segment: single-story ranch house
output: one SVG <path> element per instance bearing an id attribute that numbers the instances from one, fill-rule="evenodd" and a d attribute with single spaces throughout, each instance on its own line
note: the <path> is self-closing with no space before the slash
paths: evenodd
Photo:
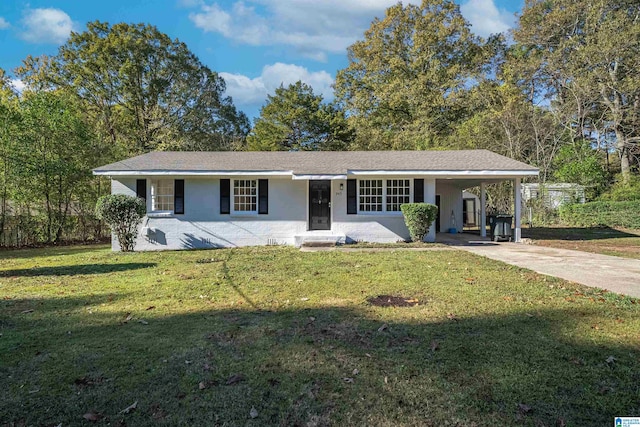
<path id="1" fill-rule="evenodd" d="M 439 205 L 440 214 L 425 240 L 436 241 L 436 232 L 454 228 L 463 231 L 463 189 L 481 186 L 480 221 L 485 222 L 485 185 L 508 180 L 514 181 L 515 213 L 515 240 L 520 241 L 521 178 L 538 175 L 537 168 L 485 150 L 456 151 L 248 152 L 153 152 L 97 168 L 93 174 L 112 177 L 112 194 L 127 194 L 147 199 L 147 211 L 136 246 L 137 250 L 180 249 L 280 244 L 299 245 L 309 241 L 366 242 L 394 242 L 410 238 L 400 208 L 401 203 L 424 202 Z"/>

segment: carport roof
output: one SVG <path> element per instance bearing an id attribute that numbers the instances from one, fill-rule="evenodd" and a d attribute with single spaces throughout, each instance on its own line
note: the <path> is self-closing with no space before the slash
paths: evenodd
<path id="1" fill-rule="evenodd" d="M 185 174 L 208 175 L 236 173 L 267 173 L 289 175 L 343 175 L 374 172 L 397 173 L 405 172 L 431 174 L 437 173 L 448 174 L 494 175 L 499 174 L 519 176 L 538 175 L 538 169 L 532 166 L 486 150 L 458 150 L 454 151 L 313 151 L 277 152 L 152 152 L 96 168 L 93 172 L 97 175 Z"/>

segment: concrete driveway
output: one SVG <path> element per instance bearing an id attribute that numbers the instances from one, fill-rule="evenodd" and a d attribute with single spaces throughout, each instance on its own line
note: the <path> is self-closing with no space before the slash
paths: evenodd
<path id="1" fill-rule="evenodd" d="M 553 276 L 588 286 L 605 289 L 617 293 L 640 298 L 640 260 L 631 259 L 571 250 L 524 244 L 508 243 L 495 243 L 480 239 L 476 236 L 469 236 L 459 235 L 454 238 L 437 239 L 439 242 L 449 244 L 463 250 L 520 267 L 532 270 L 542 274 Z"/>

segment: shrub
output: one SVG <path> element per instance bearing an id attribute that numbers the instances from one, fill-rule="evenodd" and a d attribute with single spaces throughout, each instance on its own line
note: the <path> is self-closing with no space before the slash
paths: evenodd
<path id="1" fill-rule="evenodd" d="M 584 227 L 597 226 L 620 227 L 636 229 L 640 229 L 640 200 L 634 201 L 623 201 L 619 202 L 611 201 L 600 201 L 581 204 L 564 205 L 560 207 L 560 217 L 563 222 L 571 226 Z"/>
<path id="2" fill-rule="evenodd" d="M 438 209 L 436 205 L 425 203 L 410 203 L 406 204 L 402 204 L 400 207 L 404 217 L 405 223 L 409 230 L 412 241 L 417 242 L 421 242 L 427 234 L 431 225 L 437 217 L 437 211 Z"/>
<path id="3" fill-rule="evenodd" d="M 97 202 L 96 207 L 96 216 L 107 223 L 117 238 L 122 252 L 134 251 L 135 242 L 138 232 L 138 228 L 146 212 L 146 204 L 143 199 L 131 196 L 120 194 L 102 196 Z"/>
<path id="4" fill-rule="evenodd" d="M 623 180 L 621 176 L 618 176 L 615 183 L 611 186 L 609 190 L 600 197 L 601 200 L 620 201 L 625 201 L 640 200 L 640 177 L 632 176 L 626 184 Z"/>

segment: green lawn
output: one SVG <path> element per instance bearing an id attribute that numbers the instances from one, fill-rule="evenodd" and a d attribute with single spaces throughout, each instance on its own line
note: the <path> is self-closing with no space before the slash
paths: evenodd
<path id="1" fill-rule="evenodd" d="M 83 416 L 98 418 L 97 425 L 286 425 L 557 426 L 612 426 L 613 416 L 640 416 L 640 302 L 546 277 L 456 250 L 303 253 L 291 248 L 271 247 L 205 251 L 120 254 L 99 246 L 0 252 L 0 425 L 88 425 Z M 366 299 L 383 294 L 418 299 L 417 307 L 371 307 Z M 135 402 L 137 407 L 127 413 L 121 412 Z"/>
<path id="2" fill-rule="evenodd" d="M 611 228 L 576 228 L 547 227 L 543 228 L 522 228 L 523 237 L 532 238 L 537 245 L 576 250 L 629 258 L 640 259 L 640 230 L 615 229 Z"/>

